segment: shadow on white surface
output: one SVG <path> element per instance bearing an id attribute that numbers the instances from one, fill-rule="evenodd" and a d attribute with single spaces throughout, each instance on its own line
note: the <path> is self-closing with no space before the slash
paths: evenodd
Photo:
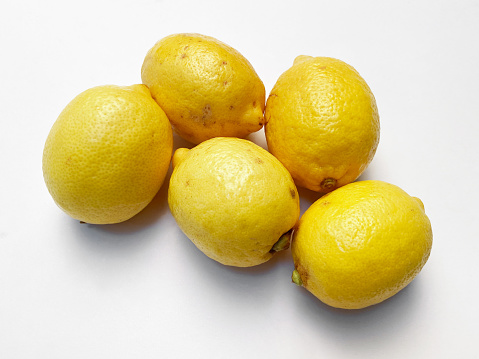
<path id="1" fill-rule="evenodd" d="M 315 202 L 320 198 L 321 198 L 323 194 L 314 191 L 301 187 L 297 187 L 300 198 L 300 215 L 302 216 L 307 209 Z"/>
<path id="2" fill-rule="evenodd" d="M 290 251 L 289 249 L 277 253 L 268 261 L 256 266 L 244 268 L 224 265 L 208 257 L 198 249 L 190 239 L 177 227 L 177 232 L 176 237 L 181 246 L 181 251 L 188 257 L 187 260 L 193 267 L 201 268 L 213 276 L 217 273 L 231 277 L 260 277 L 268 273 L 282 263 L 288 262 L 292 262 Z"/>
<path id="3" fill-rule="evenodd" d="M 104 269 L 115 266 L 122 262 L 128 263 L 133 261 L 135 257 L 135 253 L 139 253 L 151 246 L 156 237 L 141 233 L 146 231 L 146 227 L 132 224 L 124 224 L 119 228 L 111 227 L 108 229 L 104 226 L 82 224 L 73 228 L 73 236 L 74 240 L 72 244 L 75 251 L 70 257 L 85 263 L 90 263 L 93 267 L 100 266 Z"/>
<path id="4" fill-rule="evenodd" d="M 99 225 L 84 223 L 80 223 L 76 220 L 70 225 L 70 229 L 74 235 L 75 241 L 75 247 L 88 257 L 96 258 L 100 257 L 104 259 L 108 258 L 112 259 L 119 256 L 125 259 L 132 255 L 132 252 L 139 251 L 149 243 L 159 239 L 161 236 L 153 232 L 155 226 L 167 216 L 169 211 L 167 200 L 168 187 L 168 183 L 171 172 L 171 168 L 165 179 L 164 183 L 154 198 L 147 206 L 144 210 L 132 218 L 122 223 L 103 225 Z"/>
<path id="5" fill-rule="evenodd" d="M 364 345 L 376 349 L 389 342 L 397 342 L 399 338 L 406 337 L 410 327 L 414 325 L 417 312 L 420 308 L 418 301 L 420 297 L 421 283 L 420 276 L 394 296 L 378 304 L 360 310 L 350 310 L 334 308 L 323 303 L 306 290 L 302 290 L 296 297 L 297 314 L 301 320 L 308 321 L 310 325 L 314 327 L 330 340 L 351 349 L 351 351 L 358 350 L 364 351 Z"/>
<path id="6" fill-rule="evenodd" d="M 293 263 L 290 250 L 286 250 L 275 254 L 269 261 L 256 266 L 245 268 L 240 268 L 224 265 L 211 259 L 201 252 L 178 228 L 175 241 L 178 245 L 176 258 L 180 263 L 185 263 L 181 275 L 184 280 L 202 288 L 201 300 L 209 298 L 219 306 L 232 306 L 241 313 L 241 309 L 247 312 L 260 308 L 267 309 L 278 294 L 277 288 L 279 281 L 290 282 L 289 274 L 293 269 Z M 285 266 L 288 274 L 284 275 Z"/>

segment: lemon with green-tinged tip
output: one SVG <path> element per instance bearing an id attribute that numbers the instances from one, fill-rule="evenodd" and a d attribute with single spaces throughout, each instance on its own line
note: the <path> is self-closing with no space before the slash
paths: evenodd
<path id="1" fill-rule="evenodd" d="M 234 48 L 212 37 L 199 34 L 180 33 L 168 36 L 157 42 L 148 52 L 144 60 L 141 71 L 142 80 L 149 88 L 154 98 L 166 113 L 177 133 L 186 140 L 196 144 L 208 139 L 221 136 L 244 137 L 261 129 L 264 122 L 263 114 L 265 105 L 265 89 L 263 83 L 248 60 Z"/>
<path id="2" fill-rule="evenodd" d="M 326 193 L 355 180 L 367 167 L 372 160 L 378 145 L 380 132 L 379 117 L 375 99 L 369 87 L 365 81 L 353 67 L 340 60 L 326 57 L 297 56 L 292 67 L 279 77 L 268 98 L 265 111 L 265 133 L 269 150 L 282 162 L 292 175 L 297 185 L 315 191 Z"/>
<path id="3" fill-rule="evenodd" d="M 299 215 L 299 196 L 294 182 L 289 173 L 277 159 L 264 149 L 248 140 L 226 137 L 218 137 L 203 142 L 190 150 L 181 148 L 176 151 L 173 157 L 173 170 L 170 180 L 168 199 L 170 210 L 178 225 L 188 238 L 207 256 L 225 265 L 244 267 L 254 266 L 268 261 L 275 252 L 289 247 L 290 231 L 297 222 Z"/>
<path id="4" fill-rule="evenodd" d="M 295 268 L 292 278 L 295 283 L 304 287 L 322 301 L 330 306 L 347 309 L 359 309 L 379 303 L 394 295 L 410 283 L 421 270 L 428 259 L 432 248 L 432 231 L 431 224 L 424 210 L 424 205 L 418 198 L 412 197 L 395 185 L 380 181 L 361 181 L 346 185 L 320 198 L 308 208 L 301 218 L 293 236 L 291 247 Z"/>
<path id="5" fill-rule="evenodd" d="M 137 214 L 152 200 L 164 181 L 170 163 L 173 145 L 173 139 L 171 126 L 165 114 L 152 98 L 146 85 L 120 86 L 107 85 L 91 88 L 76 96 L 63 110 L 53 125 L 46 141 L 43 154 L 43 168 L 44 180 L 51 195 L 59 207 L 72 217 L 81 221 L 94 224 L 107 224 L 123 222 Z"/>

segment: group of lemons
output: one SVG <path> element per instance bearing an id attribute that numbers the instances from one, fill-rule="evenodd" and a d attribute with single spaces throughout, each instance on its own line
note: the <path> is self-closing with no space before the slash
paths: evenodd
<path id="1" fill-rule="evenodd" d="M 211 37 L 195 34 L 174 34 L 161 39 L 147 53 L 141 71 L 142 83 L 127 87 L 101 86 L 89 89 L 74 98 L 59 115 L 47 138 L 43 155 L 43 173 L 48 190 L 58 206 L 74 219 L 93 224 L 119 223 L 133 217 L 148 205 L 163 184 L 171 162 L 173 167 L 168 190 L 168 201 L 171 212 L 182 231 L 207 256 L 225 265 L 241 267 L 253 266 L 266 262 L 277 252 L 290 247 L 294 263 L 293 282 L 304 287 L 325 303 L 338 308 L 359 309 L 378 303 L 394 295 L 412 281 L 427 261 L 432 247 L 432 230 L 422 202 L 394 185 L 377 180 L 355 181 L 371 162 L 379 142 L 379 116 L 374 96 L 364 80 L 353 67 L 335 58 L 298 56 L 291 67 L 280 76 L 266 101 L 264 84 L 248 61 L 235 49 Z M 323 194 L 301 217 L 297 185 Z M 269 151 L 244 138 L 263 127 Z M 192 149 L 178 148 L 173 155 L 173 131 L 194 145 Z"/>

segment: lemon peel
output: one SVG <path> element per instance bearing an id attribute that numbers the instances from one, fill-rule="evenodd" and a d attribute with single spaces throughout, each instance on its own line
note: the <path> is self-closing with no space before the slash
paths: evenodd
<path id="1" fill-rule="evenodd" d="M 248 140 L 228 137 L 218 137 L 203 142 L 190 150 L 178 149 L 173 156 L 174 166 L 168 193 L 168 201 L 171 212 L 179 227 L 198 249 L 212 259 L 226 265 L 241 267 L 248 267 L 258 265 L 271 259 L 275 252 L 286 249 L 289 245 L 291 230 L 297 223 L 299 216 L 299 196 L 291 175 L 277 159 L 264 149 Z"/>
<path id="2" fill-rule="evenodd" d="M 141 84 L 130 86 L 100 86 L 89 89 L 76 96 L 63 110 L 53 125 L 45 143 L 43 154 L 43 174 L 46 185 L 56 204 L 71 217 L 86 223 L 97 224 L 107 224 L 123 222 L 140 212 L 154 197 L 164 181 L 170 162 L 173 146 L 173 140 L 171 126 L 165 114 L 153 99 L 147 87 Z"/>
<path id="3" fill-rule="evenodd" d="M 251 64 L 242 54 L 230 46 L 212 37 L 199 34 L 181 33 L 167 36 L 156 43 L 146 54 L 141 71 L 142 82 L 149 87 L 154 98 L 166 113 L 177 133 L 186 140 L 196 144 L 214 137 L 226 136 L 242 138 L 261 129 L 264 123 L 265 91 L 264 85 Z"/>
<path id="4" fill-rule="evenodd" d="M 422 201 L 409 195 L 397 186 L 381 181 L 370 180 L 355 182 L 344 186 L 322 197 L 311 205 L 302 216 L 294 232 L 291 247 L 295 267 L 292 277 L 294 283 L 302 286 L 322 301 L 330 306 L 347 309 L 359 309 L 379 303 L 398 293 L 414 279 L 428 260 L 431 251 L 433 238 L 431 224 L 425 212 Z"/>
<path id="5" fill-rule="evenodd" d="M 326 57 L 314 57 L 301 55 L 296 58 L 292 67 L 284 72 L 278 79 L 268 97 L 265 110 L 265 135 L 270 152 L 277 157 L 290 172 L 298 186 L 322 193 L 326 193 L 357 179 L 373 159 L 379 142 L 380 132 L 379 116 L 375 98 L 366 82 L 353 67 L 340 60 Z"/>

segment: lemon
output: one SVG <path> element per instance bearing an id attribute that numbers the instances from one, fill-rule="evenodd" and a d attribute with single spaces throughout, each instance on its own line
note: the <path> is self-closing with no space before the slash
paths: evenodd
<path id="1" fill-rule="evenodd" d="M 290 231 L 297 222 L 299 215 L 299 196 L 293 180 L 288 172 L 280 162 L 266 150 L 247 140 L 227 137 L 218 137 L 203 142 L 190 150 L 182 148 L 175 151 L 173 158 L 173 171 L 170 181 L 168 196 L 170 209 L 178 225 L 188 238 L 207 256 L 225 265 L 244 267 L 254 266 L 269 260 L 275 252 L 289 247 Z"/>
<path id="2" fill-rule="evenodd" d="M 153 198 L 163 183 L 171 158 L 173 141 L 171 126 L 165 114 L 152 98 L 146 86 L 138 85 L 123 87 L 110 85 L 91 88 L 78 95 L 65 107 L 52 127 L 45 144 L 43 155 L 43 174 L 48 190 L 59 207 L 72 217 L 81 221 L 94 224 L 118 223 L 127 220 L 142 210 Z"/>
<path id="3" fill-rule="evenodd" d="M 259 130 L 263 127 L 263 115 L 265 104 L 265 90 L 264 85 L 252 66 L 238 51 L 214 38 L 198 34 L 173 34 L 160 40 L 148 51 L 141 69 L 142 82 L 149 87 L 154 98 L 166 113 L 172 124 L 175 131 L 183 138 L 195 144 L 211 138 L 221 136 L 242 137 Z"/>
<path id="4" fill-rule="evenodd" d="M 372 180 L 355 182 L 344 186 L 320 198 L 303 214 L 294 233 L 291 246 L 295 268 L 292 279 L 296 284 L 300 284 L 326 304 L 337 308 L 358 309 L 376 304 L 394 295 L 411 282 L 420 271 L 428 259 L 432 245 L 432 231 L 430 222 L 425 213 L 423 203 L 417 198 L 410 196 L 397 186 L 385 182 Z"/>
<path id="5" fill-rule="evenodd" d="M 293 66 L 279 77 L 268 98 L 265 111 L 265 132 L 269 150 L 282 162 L 292 175 L 297 185 L 315 191 L 326 193 L 355 180 L 367 167 L 373 158 L 378 145 L 380 132 L 379 117 L 375 99 L 367 84 L 354 68 L 340 60 L 324 57 L 299 56 L 295 60 Z"/>

